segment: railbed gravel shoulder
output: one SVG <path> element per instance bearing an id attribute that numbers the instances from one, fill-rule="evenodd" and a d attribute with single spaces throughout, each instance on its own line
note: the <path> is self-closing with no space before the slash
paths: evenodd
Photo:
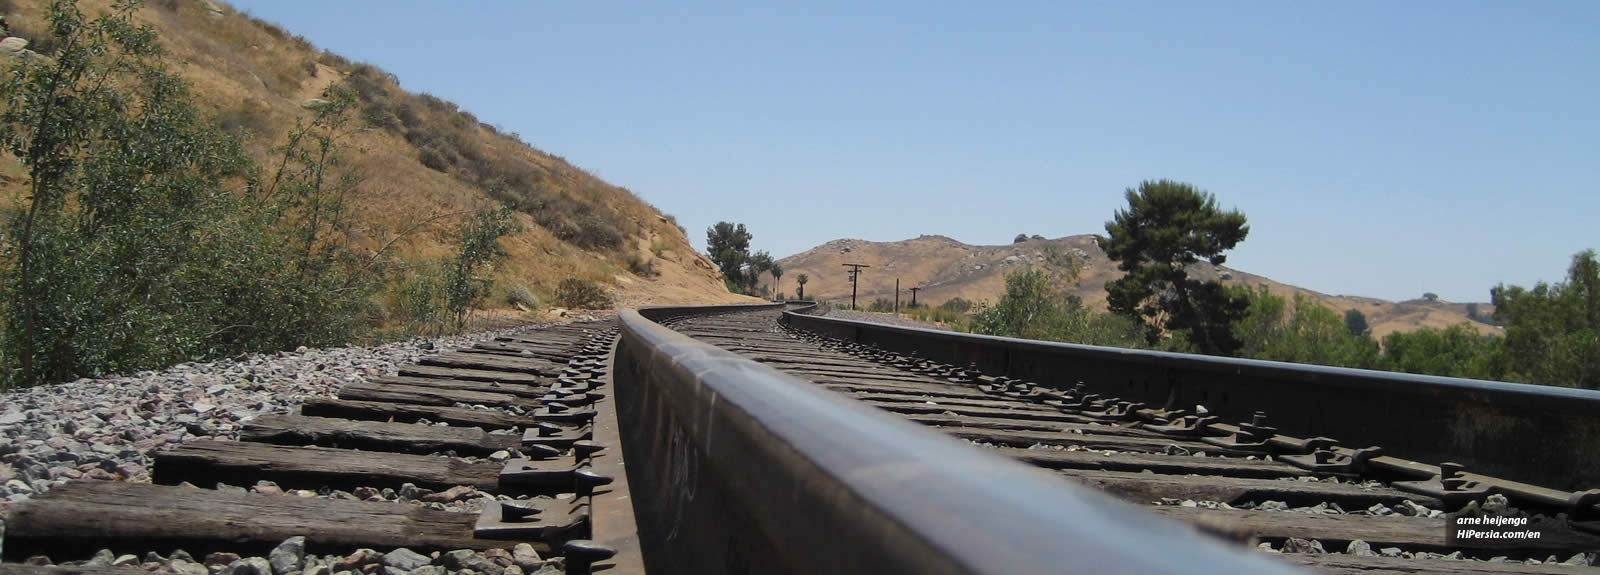
<path id="1" fill-rule="evenodd" d="M 891 314 L 833 309 L 822 315 L 842 319 L 880 323 L 899 326 L 947 331 L 951 331 L 948 326 L 941 326 L 935 323 L 900 317 Z"/>
<path id="2" fill-rule="evenodd" d="M 12 505 L 69 480 L 80 479 L 149 482 L 150 454 L 196 439 L 236 439 L 243 422 L 262 415 L 293 413 L 306 398 L 332 397 L 343 384 L 397 374 L 398 368 L 440 350 L 465 347 L 497 337 L 555 325 L 542 323 L 454 336 L 416 339 L 371 347 L 353 346 L 253 354 L 229 359 L 181 364 L 159 371 L 147 371 L 16 390 L 0 395 L 0 516 Z"/>
<path id="3" fill-rule="evenodd" d="M 216 552 L 199 559 L 179 548 L 166 555 L 151 551 L 142 556 L 128 555 L 116 556 L 111 550 L 102 549 L 88 557 L 67 559 L 57 563 L 53 557 L 33 556 L 24 563 L 31 565 L 55 565 L 65 567 L 133 567 L 156 573 L 187 575 L 459 575 L 562 575 L 566 561 L 560 557 L 545 559 L 525 542 L 506 549 L 468 550 L 464 549 L 424 554 L 403 547 L 383 550 L 359 549 L 348 554 L 320 555 L 306 553 L 306 545 L 316 543 L 301 535 L 284 541 L 265 556 L 242 556 L 236 553 Z"/>

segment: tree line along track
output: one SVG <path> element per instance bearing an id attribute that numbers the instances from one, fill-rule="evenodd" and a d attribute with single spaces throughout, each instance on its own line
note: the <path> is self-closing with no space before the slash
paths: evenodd
<path id="1" fill-rule="evenodd" d="M 999 380 L 962 369 L 855 345 L 780 325 L 781 309 L 667 321 L 675 330 L 997 453 L 1049 470 L 1067 482 L 1098 489 L 1165 516 L 1250 545 L 1269 548 L 1286 561 L 1329 573 L 1573 573 L 1579 567 L 1530 564 L 1525 560 L 1570 559 L 1574 549 L 1594 549 L 1598 538 L 1578 529 L 1546 534 L 1544 540 L 1513 550 L 1462 549 L 1448 542 L 1444 502 L 1422 493 L 1395 488 L 1409 477 L 1372 469 L 1363 474 L 1316 472 L 1289 465 L 1269 452 L 1229 447 L 1199 436 L 1184 437 L 1154 432 L 1150 421 L 1132 416 L 1114 417 L 1117 398 L 1098 398 L 1092 408 L 1068 409 L 1040 402 L 1059 395 L 1028 394 L 1028 382 Z M 1291 553 L 1313 544 L 1332 553 Z"/>
<path id="2" fill-rule="evenodd" d="M 5 518 L 3 574 L 24 574 L 194 572 L 265 575 L 241 557 L 270 555 L 277 563 L 289 539 L 303 536 L 303 557 L 282 571 L 311 575 L 434 572 L 503 575 L 502 571 L 588 573 L 593 566 L 636 570 L 636 554 L 618 553 L 632 536 L 615 412 L 610 403 L 609 359 L 616 331 L 612 322 L 584 322 L 522 332 L 462 350 L 441 352 L 399 369 L 398 375 L 344 386 L 335 398 L 308 399 L 295 414 L 269 415 L 247 422 L 236 441 L 197 441 L 155 454 L 150 484 L 84 481 L 68 483 L 13 507 Z M 104 548 L 119 558 L 112 565 L 89 556 Z M 395 553 L 401 547 L 421 556 Z"/>

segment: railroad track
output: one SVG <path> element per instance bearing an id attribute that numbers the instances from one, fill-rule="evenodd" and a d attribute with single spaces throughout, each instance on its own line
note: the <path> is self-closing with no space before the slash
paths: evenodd
<path id="1" fill-rule="evenodd" d="M 6 518 L 2 573 L 171 573 L 255 575 L 424 572 L 502 575 L 507 568 L 528 573 L 589 572 L 589 563 L 612 557 L 616 551 L 587 539 L 618 523 L 594 519 L 614 517 L 628 505 L 617 448 L 615 411 L 604 398 L 610 392 L 609 357 L 616 330 L 611 321 L 568 324 L 503 338 L 468 349 L 436 354 L 399 370 L 398 375 L 342 387 L 336 399 L 309 399 L 295 415 L 269 415 L 247 422 L 236 441 L 195 441 L 155 455 L 150 484 L 84 481 L 68 483 L 13 508 Z"/>
<path id="2" fill-rule="evenodd" d="M 1058 390 L 839 340 L 782 325 L 780 309 L 687 319 L 668 323 L 680 332 L 1004 456 L 1048 470 L 1070 482 L 1146 506 L 1145 511 L 1198 526 L 1204 530 L 1273 553 L 1286 562 L 1333 573 L 1569 573 L 1588 570 L 1543 563 L 1591 560 L 1572 549 L 1595 549 L 1600 540 L 1580 530 L 1552 529 L 1541 540 L 1514 550 L 1463 549 L 1447 539 L 1446 512 L 1458 510 L 1460 494 L 1442 491 L 1442 483 L 1416 480 L 1417 473 L 1400 474 L 1422 464 L 1399 460 L 1355 470 L 1317 461 L 1311 445 L 1273 433 L 1265 414 L 1258 412 L 1250 423 L 1218 426 L 1232 436 L 1200 432 L 1216 418 L 1200 419 L 1191 412 L 1163 412 L 1114 397 Z M 1501 495 L 1491 505 L 1509 502 Z"/>
<path id="3" fill-rule="evenodd" d="M 1182 388 L 1214 399 L 1218 416 L 1273 405 L 1248 422 L 1229 422 L 1178 403 L 1178 384 L 1165 392 L 1104 360 L 1078 361 L 1089 387 L 1011 343 L 821 319 L 772 305 L 629 310 L 614 322 L 570 323 L 430 356 L 392 376 L 343 387 L 335 399 L 308 400 L 295 415 L 264 416 L 246 424 L 237 441 L 199 441 L 155 454 L 151 484 L 83 481 L 66 484 L 13 508 L 6 517 L 1 575 L 131 575 L 153 571 L 194 575 L 511 575 L 678 573 L 1024 573 L 1079 572 L 1580 573 L 1590 568 L 1547 564 L 1591 560 L 1574 549 L 1600 549 L 1585 519 L 1600 493 L 1536 487 L 1525 474 L 1503 479 L 1397 457 L 1372 448 L 1347 449 L 1326 438 L 1299 438 L 1272 428 L 1279 412 L 1306 419 L 1283 403 L 1226 394 L 1199 383 Z M 1460 545 L 1448 537 L 1449 514 L 1463 506 L 1518 509 L 1559 519 L 1540 524 L 1542 539 L 1495 550 Z M 1543 476 L 1567 488 L 1589 471 L 1549 448 Z M 1487 456 L 1473 468 L 1518 470 Z M 1313 420 L 1318 426 L 1358 437 L 1361 430 Z M 1395 453 L 1431 454 L 1401 438 Z M 1161 381 L 1178 382 L 1188 374 L 1163 366 Z M 1169 397 L 1153 408 L 1137 392 Z M 1563 403 L 1597 401 L 1581 394 L 1558 397 Z M 1111 369 L 1110 384 L 1089 376 Z M 1240 378 L 1256 368 L 1230 366 Z M 1171 360 L 1142 357 L 1138 366 Z"/>

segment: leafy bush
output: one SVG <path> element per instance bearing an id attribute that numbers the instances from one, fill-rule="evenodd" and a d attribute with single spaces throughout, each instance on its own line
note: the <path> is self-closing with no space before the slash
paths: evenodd
<path id="1" fill-rule="evenodd" d="M 507 288 L 504 300 L 507 305 L 523 308 L 530 310 L 539 308 L 539 299 L 527 286 L 520 284 L 516 284 Z"/>
<path id="2" fill-rule="evenodd" d="M 6 218 L 4 242 L 14 254 L 0 271 L 0 289 L 5 305 L 4 371 L 8 385 L 27 385 L 157 367 L 177 362 L 255 351 L 342 343 L 369 329 L 377 314 L 370 300 L 379 285 L 378 254 L 356 255 L 346 243 L 350 233 L 342 201 L 356 181 L 343 167 L 337 135 L 347 132 L 344 113 L 355 97 L 338 85 L 323 95 L 330 103 L 293 129 L 273 172 L 251 179 L 246 192 L 232 193 L 225 187 L 230 175 L 256 173 L 237 141 L 198 113 L 185 83 L 161 64 L 161 50 L 152 29 L 133 25 L 131 5 L 87 21 L 71 2 L 58 1 L 49 10 L 55 31 L 73 38 L 54 59 L 20 62 L 0 83 L 0 143 L 28 170 L 28 200 Z"/>
<path id="3" fill-rule="evenodd" d="M 419 162 L 425 166 L 436 171 L 448 173 L 449 168 L 456 162 L 452 153 L 447 151 L 436 145 L 431 144 L 419 148 Z"/>
<path id="4" fill-rule="evenodd" d="M 442 259 L 416 264 L 409 276 L 391 286 L 388 298 L 390 305 L 387 319 L 400 325 L 396 336 L 407 337 L 442 333 L 447 314 L 444 304 L 445 298 L 445 284 Z"/>
<path id="5" fill-rule="evenodd" d="M 938 307 L 942 310 L 960 314 L 965 313 L 971 310 L 973 306 L 972 302 L 960 297 L 957 297 L 947 300 Z"/>
<path id="6" fill-rule="evenodd" d="M 613 297 L 595 282 L 578 278 L 568 278 L 559 284 L 555 297 L 558 304 L 571 309 L 606 309 L 613 306 Z"/>
<path id="7" fill-rule="evenodd" d="M 1410 332 L 1394 332 L 1383 337 L 1383 356 L 1377 367 L 1389 371 L 1482 379 L 1496 377 L 1493 364 L 1496 353 L 1501 347 L 1502 338 L 1483 338 L 1468 324 L 1463 323 L 1443 329 L 1424 328 Z"/>
<path id="8" fill-rule="evenodd" d="M 1095 313 L 1085 308 L 1077 297 L 1062 294 L 1054 283 L 1052 273 L 1043 270 L 1027 269 L 1006 275 L 1006 293 L 994 306 L 980 304 L 970 320 L 969 331 L 982 334 L 1108 346 L 1138 348 L 1142 343 L 1137 322 L 1106 313 Z"/>
<path id="9" fill-rule="evenodd" d="M 568 233 L 563 239 L 580 247 L 588 249 L 614 249 L 622 245 L 623 239 L 621 232 L 608 222 L 593 214 L 584 214 L 575 224 L 576 231 Z"/>
<path id="10" fill-rule="evenodd" d="M 965 317 L 958 313 L 941 308 L 931 308 L 925 305 L 920 305 L 907 311 L 909 317 L 916 320 L 947 324 L 953 327 L 960 327 L 964 322 Z"/>
<path id="11" fill-rule="evenodd" d="M 875 312 L 890 312 L 894 311 L 894 303 L 890 300 L 886 298 L 876 298 L 868 307 L 868 311 Z"/>
<path id="12" fill-rule="evenodd" d="M 521 230 L 507 206 L 494 209 L 479 210 L 472 220 L 463 225 L 458 232 L 460 247 L 452 266 L 447 270 L 445 285 L 446 306 L 457 328 L 464 326 L 468 313 L 482 301 L 492 284 L 492 279 L 478 276 L 478 272 L 504 258 L 506 254 L 498 243 L 501 237 Z"/>
<path id="13" fill-rule="evenodd" d="M 353 65 L 349 60 L 342 56 L 327 50 L 323 50 L 316 59 L 320 63 L 341 71 L 350 69 Z"/>
<path id="14" fill-rule="evenodd" d="M 624 262 L 631 273 L 641 277 L 654 277 L 660 274 L 655 267 L 653 259 L 647 259 L 636 253 L 627 253 L 624 258 Z"/>

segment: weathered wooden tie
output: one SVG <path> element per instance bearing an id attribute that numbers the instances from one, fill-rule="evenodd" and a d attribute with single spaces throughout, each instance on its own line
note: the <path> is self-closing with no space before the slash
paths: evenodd
<path id="1" fill-rule="evenodd" d="M 345 385 L 338 394 L 341 399 L 442 406 L 453 406 L 459 403 L 463 404 L 493 406 L 517 406 L 531 409 L 541 405 L 536 399 L 518 396 L 506 393 L 474 391 L 425 386 L 384 383 L 380 381 Z"/>
<path id="2" fill-rule="evenodd" d="M 247 486 L 261 480 L 272 481 L 287 489 L 316 489 L 323 487 L 346 490 L 361 486 L 398 488 L 401 484 L 410 483 L 429 489 L 447 489 L 460 484 L 488 491 L 498 491 L 501 465 L 496 463 L 472 463 L 459 458 L 363 451 L 306 446 L 283 446 L 261 443 L 222 441 L 198 441 L 185 444 L 176 449 L 156 454 L 151 481 L 158 484 L 175 485 L 185 481 L 206 487 L 216 483 Z"/>
<path id="3" fill-rule="evenodd" d="M 423 419 L 459 426 L 478 427 L 487 430 L 505 429 L 525 426 L 532 423 L 533 418 L 508 415 L 500 410 L 485 410 L 432 405 L 339 399 L 312 398 L 305 401 L 300 408 L 301 415 L 308 416 L 374 421 L 390 421 L 404 423 L 414 423 Z"/>
<path id="4" fill-rule="evenodd" d="M 307 445 L 376 451 L 423 454 L 453 451 L 463 455 L 486 455 L 501 450 L 516 450 L 521 444 L 521 439 L 513 435 L 491 434 L 476 428 L 448 427 L 401 423 L 354 421 L 330 418 L 278 415 L 268 415 L 246 423 L 240 435 L 241 440 L 286 445 Z"/>
<path id="5" fill-rule="evenodd" d="M 414 505 L 230 492 L 171 486 L 113 482 L 70 482 L 14 507 L 8 517 L 4 552 L 6 560 L 19 561 L 27 555 L 76 556 L 87 550 L 107 548 L 118 554 L 140 554 L 153 549 L 167 550 L 181 548 L 198 557 L 213 551 L 262 554 L 292 536 L 306 536 L 309 553 L 338 553 L 360 548 L 406 547 L 419 551 L 504 547 L 504 542 L 474 537 L 473 528 L 479 514 L 438 511 Z M 555 540 L 535 544 L 547 551 Z"/>

